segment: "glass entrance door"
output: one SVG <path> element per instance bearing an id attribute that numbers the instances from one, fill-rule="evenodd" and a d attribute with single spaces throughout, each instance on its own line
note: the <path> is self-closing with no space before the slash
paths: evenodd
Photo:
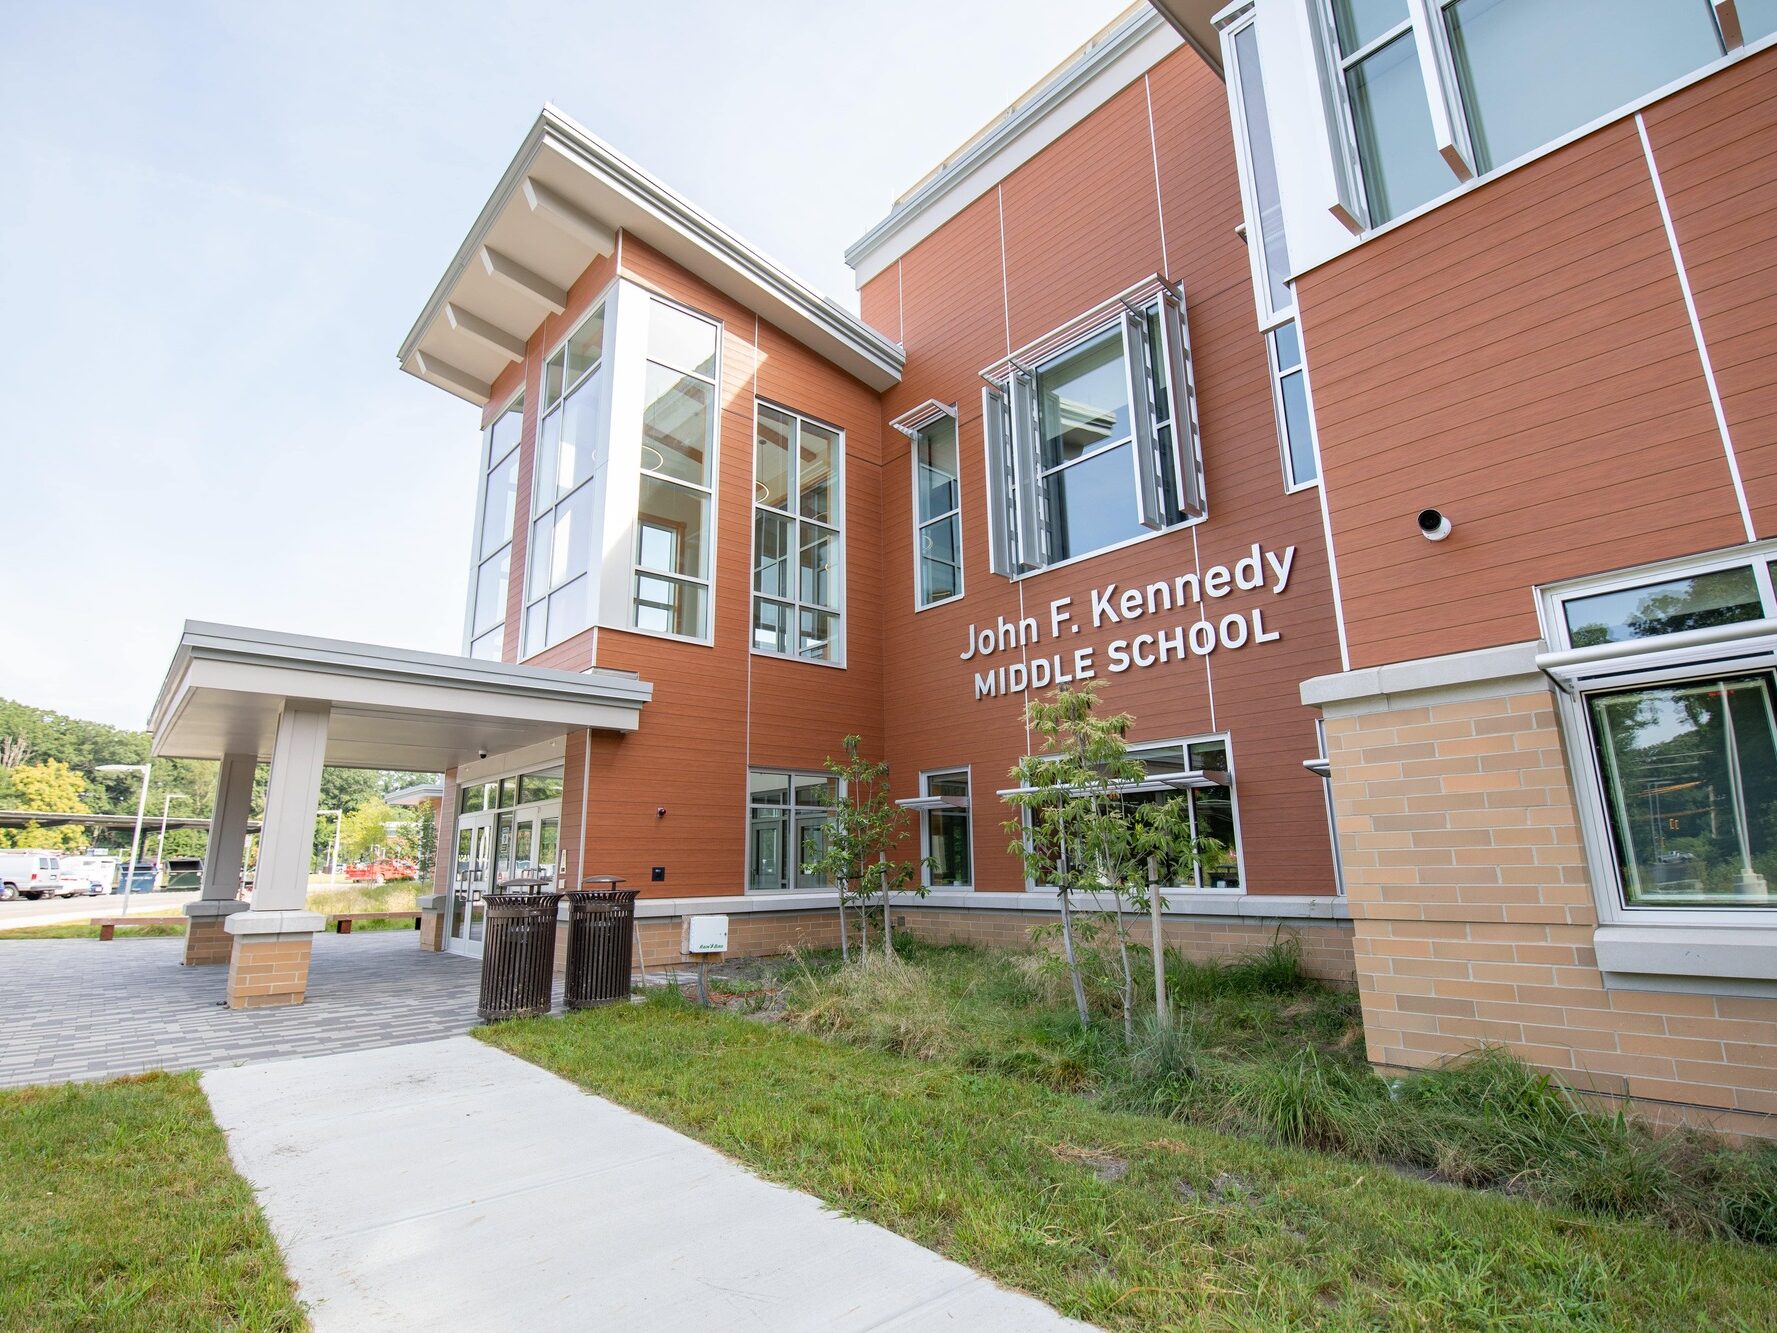
<path id="1" fill-rule="evenodd" d="M 492 816 L 466 816 L 459 819 L 452 873 L 449 921 L 449 946 L 452 951 L 480 957 L 485 926 L 485 894 L 491 890 L 490 840 Z"/>

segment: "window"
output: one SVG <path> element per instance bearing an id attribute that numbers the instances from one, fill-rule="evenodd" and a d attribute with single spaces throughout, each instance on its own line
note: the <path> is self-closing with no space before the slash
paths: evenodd
<path id="1" fill-rule="evenodd" d="M 756 404 L 752 642 L 755 651 L 837 664 L 843 661 L 842 612 L 842 482 L 843 432 L 795 413 L 760 402 Z"/>
<path id="2" fill-rule="evenodd" d="M 1178 794 L 1180 781 L 1193 783 L 1182 788 L 1187 798 L 1193 837 L 1214 840 L 1225 850 L 1221 862 L 1189 869 L 1179 866 L 1161 867 L 1161 880 L 1166 887 L 1237 891 L 1241 888 L 1238 836 L 1227 739 L 1213 738 L 1204 740 L 1132 745 L 1128 756 L 1143 763 L 1147 779 L 1123 798 L 1128 802 L 1164 800 Z"/>
<path id="3" fill-rule="evenodd" d="M 1295 307 L 1288 279 L 1291 271 L 1277 168 L 1257 44 L 1257 31 L 1248 9 L 1246 22 L 1228 30 L 1225 45 L 1228 56 L 1230 94 L 1235 104 L 1236 137 L 1240 148 L 1241 172 L 1249 229 L 1247 240 L 1253 264 L 1262 322 L 1268 322 L 1272 315 Z"/>
<path id="4" fill-rule="evenodd" d="M 511 547 L 515 516 L 520 437 L 522 430 L 524 399 L 522 391 L 488 428 L 484 482 L 479 508 L 474 584 L 471 590 L 469 656 L 495 662 L 502 658 Z"/>
<path id="5" fill-rule="evenodd" d="M 928 861 L 924 882 L 931 887 L 971 887 L 972 881 L 970 774 L 966 769 L 921 774 L 921 797 L 945 803 L 923 811 L 923 854 Z"/>
<path id="6" fill-rule="evenodd" d="M 1777 5 L 1768 0 L 1444 0 L 1319 0 L 1315 37 L 1326 71 L 1329 113 L 1342 124 L 1334 149 L 1342 179 L 1340 216 L 1355 229 L 1380 225 L 1448 191 L 1458 180 L 1510 163 L 1718 59 L 1727 50 L 1777 31 Z"/>
<path id="7" fill-rule="evenodd" d="M 838 780 L 829 775 L 749 771 L 748 889 L 763 891 L 832 888 L 831 879 L 811 874 L 802 868 L 824 852 L 826 826 L 838 794 Z"/>
<path id="8" fill-rule="evenodd" d="M 1554 650 L 1538 659 L 1559 686 L 1596 881 L 1602 886 L 1604 921 L 1630 921 L 1663 910 L 1763 913 L 1777 906 L 1769 887 L 1777 876 L 1777 609 L 1769 561 L 1777 549 L 1767 544 L 1715 561 L 1647 570 L 1545 591 L 1545 621 Z"/>
<path id="9" fill-rule="evenodd" d="M 709 638 L 710 579 L 718 331 L 714 323 L 656 298 L 650 299 L 632 616 L 635 629 L 697 640 Z"/>
<path id="10" fill-rule="evenodd" d="M 990 552 L 993 571 L 1009 577 L 1098 551 L 1187 521 L 1205 512 L 1183 306 L 1169 289 L 1132 308 L 1119 300 L 1119 313 L 1085 329 L 1057 351 L 1026 361 L 1013 357 L 1002 380 L 983 391 L 989 467 Z"/>
<path id="11" fill-rule="evenodd" d="M 542 411 L 533 471 L 531 532 L 528 546 L 523 656 L 529 656 L 557 644 L 588 628 L 594 619 L 594 555 L 599 546 L 601 488 L 597 484 L 605 459 L 604 439 L 607 379 L 603 367 L 606 320 L 603 305 L 592 311 L 544 365 Z"/>
<path id="12" fill-rule="evenodd" d="M 914 514 L 917 608 L 925 608 L 963 595 L 960 514 L 960 467 L 956 416 L 945 412 L 911 433 L 915 494 Z"/>
<path id="13" fill-rule="evenodd" d="M 1292 489 L 1318 481 L 1318 463 L 1314 445 L 1306 379 L 1297 324 L 1292 321 L 1279 326 L 1268 335 L 1269 350 L 1274 378 L 1274 404 L 1278 419 L 1287 486 Z"/>

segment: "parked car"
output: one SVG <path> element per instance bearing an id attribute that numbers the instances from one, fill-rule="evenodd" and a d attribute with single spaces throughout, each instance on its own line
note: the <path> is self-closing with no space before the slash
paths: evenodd
<path id="1" fill-rule="evenodd" d="M 116 858 L 89 854 L 85 855 L 64 855 L 60 857 L 60 868 L 65 891 L 63 896 L 75 896 L 79 894 L 98 896 L 110 892 L 116 876 Z"/>
<path id="2" fill-rule="evenodd" d="M 8 899 L 20 897 L 31 899 L 56 896 L 63 893 L 59 860 L 55 854 L 37 849 L 0 849 L 0 895 Z"/>

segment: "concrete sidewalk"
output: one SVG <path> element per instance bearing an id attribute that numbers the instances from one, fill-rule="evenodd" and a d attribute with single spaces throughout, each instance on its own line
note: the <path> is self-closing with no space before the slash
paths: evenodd
<path id="1" fill-rule="evenodd" d="M 811 1196 L 763 1181 L 708 1147 L 596 1097 L 530 1064 L 467 1037 L 212 1071 L 202 1079 L 237 1166 L 254 1186 L 318 1329 L 632 1330 L 929 1330 L 1036 1333 L 1085 1327 L 888 1231 L 829 1212 Z"/>

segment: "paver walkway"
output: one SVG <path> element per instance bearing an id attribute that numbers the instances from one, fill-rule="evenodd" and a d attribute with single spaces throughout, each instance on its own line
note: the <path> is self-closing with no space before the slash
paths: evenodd
<path id="1" fill-rule="evenodd" d="M 244 1061 L 285 1059 L 461 1035 L 475 1024 L 480 965 L 463 957 L 422 951 L 412 930 L 315 937 L 307 1003 L 287 1008 L 233 1012 L 223 1004 L 227 967 L 181 967 L 183 939 L 0 940 L 0 1086 L 105 1078 L 157 1069 L 204 1069 Z"/>
<path id="2" fill-rule="evenodd" d="M 713 1150 L 468 1037 L 445 1041 L 212 1071 L 202 1080 L 238 1168 L 254 1186 L 317 1329 L 540 1330 L 871 1330 L 1036 1333 L 1085 1327 L 888 1231 L 829 1212 L 813 1197 L 765 1182 Z"/>

